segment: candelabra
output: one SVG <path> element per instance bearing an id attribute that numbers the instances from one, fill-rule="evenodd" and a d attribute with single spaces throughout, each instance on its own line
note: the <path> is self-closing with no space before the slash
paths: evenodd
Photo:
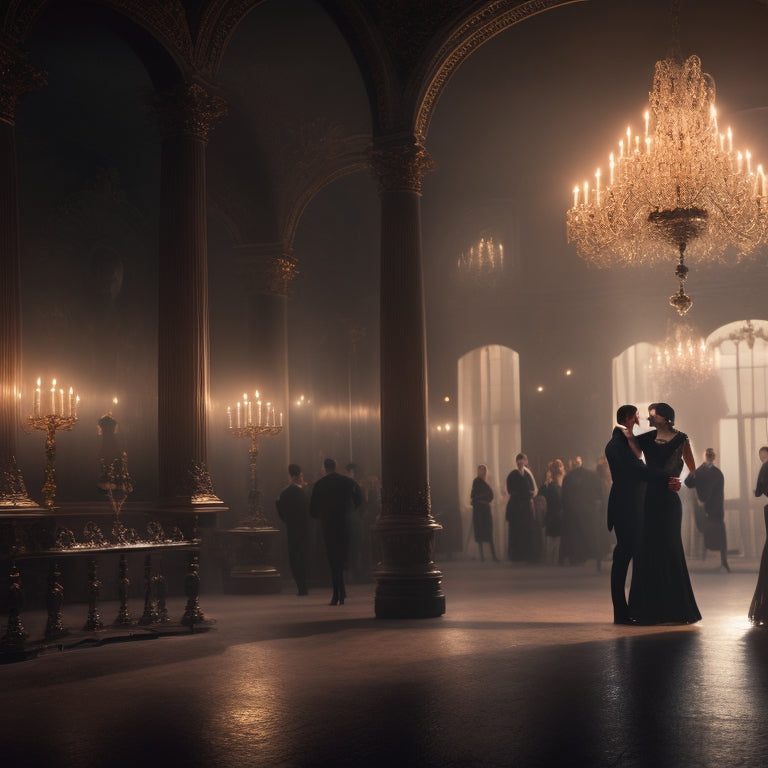
<path id="1" fill-rule="evenodd" d="M 46 445 L 45 449 L 46 457 L 45 482 L 42 488 L 42 493 L 47 509 L 51 511 L 55 508 L 56 486 L 55 468 L 56 460 L 56 431 L 70 431 L 78 421 L 77 410 L 80 398 L 74 394 L 70 387 L 66 411 L 64 389 L 56 390 L 56 379 L 53 379 L 50 391 L 50 411 L 44 415 L 41 399 L 40 379 L 38 378 L 33 400 L 33 413 L 27 417 L 28 430 L 38 430 L 46 432 Z"/>
<path id="2" fill-rule="evenodd" d="M 250 438 L 249 457 L 249 464 L 250 486 L 248 497 L 248 527 L 257 528 L 267 528 L 271 526 L 265 516 L 261 502 L 261 492 L 259 487 L 257 462 L 258 452 L 258 438 L 265 436 L 278 435 L 283 429 L 282 425 L 250 424 L 249 425 L 229 427 L 229 433 L 238 438 L 245 437 Z"/>

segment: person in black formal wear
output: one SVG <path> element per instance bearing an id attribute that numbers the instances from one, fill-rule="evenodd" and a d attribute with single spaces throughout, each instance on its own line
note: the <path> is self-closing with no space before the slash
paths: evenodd
<path id="1" fill-rule="evenodd" d="M 764 519 L 767 537 L 762 552 L 757 583 L 748 614 L 750 621 L 754 624 L 760 626 L 768 626 L 768 503 L 764 507 Z M 768 446 L 762 446 L 759 450 L 759 457 L 762 463 L 758 476 L 754 493 L 755 497 L 768 496 Z"/>
<path id="2" fill-rule="evenodd" d="M 307 576 L 308 540 L 308 499 L 304 489 L 306 485 L 301 467 L 296 464 L 289 464 L 288 471 L 291 482 L 281 493 L 276 502 L 276 506 L 279 517 L 286 524 L 287 542 L 290 568 L 300 596 L 308 595 Z"/>
<path id="3" fill-rule="evenodd" d="M 699 503 L 703 506 L 704 516 L 703 524 L 704 550 L 714 550 L 720 552 L 721 567 L 730 573 L 730 569 L 727 559 L 727 539 L 724 521 L 724 477 L 721 471 L 714 463 L 716 456 L 714 449 L 708 447 L 705 452 L 705 461 L 687 476 L 684 482 L 687 488 L 695 488 Z"/>
<path id="4" fill-rule="evenodd" d="M 362 493 L 359 485 L 353 478 L 336 472 L 336 461 L 327 457 L 323 463 L 324 475 L 314 484 L 310 502 L 310 515 L 320 521 L 331 574 L 333 591 L 330 605 L 344 604 L 346 593 L 344 582 L 344 572 L 348 558 L 351 516 L 362 505 Z"/>
<path id="5" fill-rule="evenodd" d="M 493 561 L 498 561 L 494 546 L 492 513 L 490 504 L 494 497 L 493 490 L 487 482 L 487 465 L 479 465 L 477 469 L 477 475 L 474 479 L 471 490 L 472 520 L 475 540 L 479 546 L 480 561 L 484 561 L 483 542 L 489 543 L 490 551 Z"/>
<path id="6" fill-rule="evenodd" d="M 644 503 L 642 526 L 635 550 L 632 579 L 628 602 L 630 616 L 640 624 L 694 623 L 701 619 L 689 576 L 681 534 L 682 508 L 679 494 L 663 484 L 647 483 Z M 638 457 L 641 451 L 648 466 L 663 469 L 668 476 L 679 477 L 684 464 L 693 472 L 696 468 L 688 436 L 675 428 L 675 411 L 669 404 L 659 402 L 650 404 L 648 420 L 652 429 L 629 440 Z"/>
<path id="7" fill-rule="evenodd" d="M 532 553 L 531 534 L 534 516 L 533 511 L 533 499 L 536 493 L 536 486 L 532 475 L 527 468 L 528 457 L 520 452 L 516 457 L 517 469 L 512 470 L 508 475 L 506 481 L 506 486 L 509 497 L 507 504 L 505 516 L 508 523 L 508 558 L 513 561 L 533 560 Z"/>
<path id="8" fill-rule="evenodd" d="M 607 510 L 608 531 L 613 530 L 616 538 L 611 571 L 611 595 L 614 613 L 614 624 L 631 624 L 625 588 L 629 564 L 634 557 L 644 498 L 644 481 L 674 491 L 680 488 L 680 479 L 671 477 L 662 469 L 647 467 L 631 447 L 628 438 L 639 421 L 638 409 L 633 405 L 622 405 L 617 411 L 616 418 L 617 424 L 605 449 L 605 454 L 611 473 L 612 484 L 610 489 Z"/>

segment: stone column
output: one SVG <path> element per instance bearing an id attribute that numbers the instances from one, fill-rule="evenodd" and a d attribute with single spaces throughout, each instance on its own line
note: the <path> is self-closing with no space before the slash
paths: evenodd
<path id="1" fill-rule="evenodd" d="M 18 195 L 15 120 L 17 100 L 22 93 L 45 84 L 45 76 L 28 63 L 25 57 L 0 45 L 0 513 L 14 513 L 18 511 L 41 512 L 41 508 L 28 497 L 21 472 L 16 463 L 16 437 L 21 417 L 19 395 L 23 390 L 21 383 L 21 306 Z M 31 387 L 24 393 L 31 397 Z M 27 404 L 31 411 L 31 398 Z"/>
<path id="2" fill-rule="evenodd" d="M 159 242 L 159 347 L 158 392 L 159 484 L 161 505 L 194 508 L 222 504 L 214 491 L 207 467 L 207 420 L 209 404 L 209 331 L 206 190 L 206 148 L 209 133 L 214 124 L 227 113 L 223 100 L 210 94 L 197 83 L 183 85 L 157 100 L 162 131 Z"/>
<path id="3" fill-rule="evenodd" d="M 432 165 L 425 148 L 411 136 L 376 140 L 372 158 L 380 183 L 381 205 L 381 428 L 382 450 L 382 512 L 376 527 L 382 541 L 382 562 L 375 576 L 377 583 L 375 602 L 376 617 L 384 618 L 436 617 L 445 613 L 445 598 L 441 586 L 442 575 L 433 562 L 435 532 L 441 529 L 432 516 L 429 484 L 425 326 L 422 272 L 420 201 L 423 176 Z"/>

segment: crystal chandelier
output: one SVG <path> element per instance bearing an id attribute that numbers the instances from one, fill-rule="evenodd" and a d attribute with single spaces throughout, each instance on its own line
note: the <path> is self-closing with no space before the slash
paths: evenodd
<path id="1" fill-rule="evenodd" d="M 480 284 L 490 284 L 495 281 L 504 268 L 504 260 L 503 247 L 501 243 L 496 244 L 492 237 L 481 236 L 478 242 L 463 251 L 458 258 L 457 264 L 460 275 Z"/>
<path id="2" fill-rule="evenodd" d="M 697 334 L 692 326 L 683 322 L 677 322 L 669 326 L 666 338 L 656 346 L 656 350 L 649 363 L 649 367 L 652 379 L 665 389 L 686 388 L 700 385 L 712 376 L 715 370 L 713 353 L 703 338 Z"/>
<path id="3" fill-rule="evenodd" d="M 743 257 L 765 240 L 768 229 L 766 210 L 766 181 L 762 166 L 754 164 L 750 152 L 734 151 L 732 130 L 720 133 L 715 106 L 715 81 L 702 71 L 700 59 L 694 55 L 683 61 L 679 54 L 657 62 L 643 134 L 633 134 L 631 127 L 619 144 L 618 154 L 610 153 L 608 180 L 597 170 L 593 187 L 587 181 L 573 189 L 573 205 L 567 213 L 567 241 L 576 243 L 578 255 L 595 267 L 665 262 L 677 250 L 678 263 L 675 272 L 680 287 L 669 302 L 682 317 L 693 303 L 683 290 L 688 268 L 683 260 L 689 255 L 701 260 L 722 260 L 729 247 Z"/>

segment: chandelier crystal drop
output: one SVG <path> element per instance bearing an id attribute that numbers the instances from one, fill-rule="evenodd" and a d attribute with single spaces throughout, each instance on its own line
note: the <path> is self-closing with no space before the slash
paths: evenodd
<path id="1" fill-rule="evenodd" d="M 669 300 L 681 316 L 693 305 L 683 288 L 688 272 L 684 259 L 722 261 L 729 249 L 744 257 L 767 239 L 768 221 L 766 214 L 766 179 L 762 166 L 755 164 L 749 151 L 734 150 L 732 130 L 720 133 L 715 105 L 715 83 L 710 76 L 702 71 L 700 59 L 694 55 L 683 61 L 679 56 L 657 61 L 643 133 L 634 134 L 628 126 L 617 153 L 610 153 L 608 179 L 597 169 L 594 186 L 587 181 L 573 189 L 573 204 L 567 213 L 567 242 L 575 242 L 579 256 L 595 267 L 666 262 L 674 253 L 678 261 L 675 272 L 680 288 Z"/>
<path id="2" fill-rule="evenodd" d="M 666 338 L 658 344 L 649 364 L 650 373 L 653 379 L 666 389 L 678 388 L 682 389 L 700 385 L 709 379 L 715 372 L 714 354 L 704 339 L 688 323 L 677 322 L 669 326 Z"/>

